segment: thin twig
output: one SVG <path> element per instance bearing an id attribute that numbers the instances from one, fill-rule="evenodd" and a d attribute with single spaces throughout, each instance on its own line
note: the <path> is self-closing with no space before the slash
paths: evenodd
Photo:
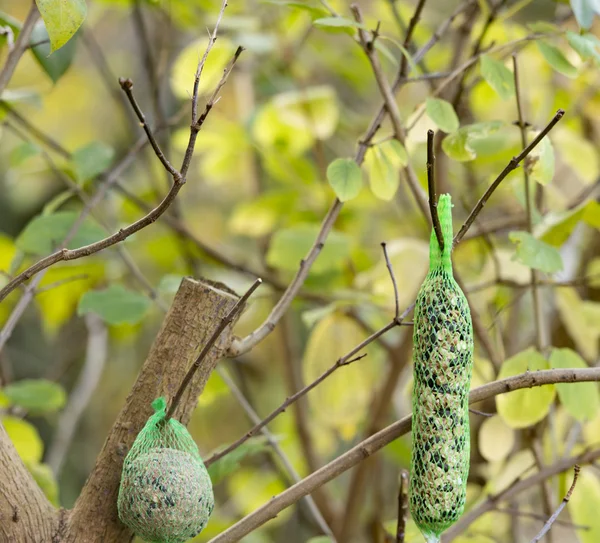
<path id="1" fill-rule="evenodd" d="M 197 66 L 194 81 L 191 105 L 191 126 L 190 135 L 188 143 L 180 170 L 181 174 L 185 177 L 189 168 L 191 161 L 198 131 L 194 128 L 198 121 L 198 112 L 199 84 L 203 69 L 209 54 L 217 38 L 217 32 L 223 16 L 224 11 L 227 6 L 227 0 L 223 0 L 221 6 L 212 34 L 210 34 L 208 43 L 204 53 Z M 228 73 L 227 70 L 224 75 L 225 79 Z M 240 55 L 236 51 L 236 55 Z"/>
<path id="2" fill-rule="evenodd" d="M 484 417 L 489 418 L 493 417 L 495 414 L 493 413 L 489 413 L 474 409 L 475 408 L 469 408 L 469 412 L 476 415 Z"/>
<path id="3" fill-rule="evenodd" d="M 577 464 L 575 464 L 574 469 L 574 475 L 572 484 L 567 493 L 558 507 L 545 524 L 539 533 L 532 539 L 530 543 L 536 543 L 549 531 L 561 512 L 567 504 L 575 488 L 578 478 L 580 470 L 580 466 Z"/>
<path id="4" fill-rule="evenodd" d="M 260 418 L 252 406 L 245 397 L 242 392 L 233 380 L 221 366 L 217 366 L 217 371 L 246 413 L 254 425 L 260 422 Z M 294 483 L 300 482 L 301 478 L 275 437 L 266 427 L 263 427 L 260 432 L 264 435 L 272 449 L 279 458 L 285 470 Z M 332 542 L 337 543 L 333 533 L 316 504 L 312 496 L 307 495 L 303 498 L 309 510 L 317 524 L 326 535 L 330 538 Z"/>
<path id="5" fill-rule="evenodd" d="M 413 308 L 414 304 L 411 304 L 400 316 L 372 334 L 355 347 L 348 353 L 339 359 L 328 369 L 320 375 L 317 379 L 286 399 L 283 403 L 243 436 L 228 447 L 204 461 L 207 466 L 229 453 L 241 445 L 277 416 L 285 411 L 290 405 L 309 392 L 341 367 L 349 365 L 365 357 L 366 354 L 355 356 L 365 347 L 382 336 L 390 330 L 395 327 L 403 324 L 403 320 Z"/>
<path id="6" fill-rule="evenodd" d="M 46 460 L 56 477 L 60 474 L 62 468 L 74 436 L 79 421 L 91 399 L 98 384 L 107 358 L 108 340 L 108 330 L 100 318 L 93 314 L 87 314 L 85 318 L 88 334 L 88 338 L 85 361 L 77 382 L 70 395 L 68 403 L 61 414 L 53 440 L 48 451 Z"/>
<path id="7" fill-rule="evenodd" d="M 282 511 L 297 501 L 364 460 L 394 440 L 410 431 L 412 415 L 408 415 L 359 443 L 348 451 L 291 487 L 271 499 L 265 504 L 220 534 L 209 541 L 209 543 L 232 543 L 240 540 L 246 535 L 276 516 Z M 486 384 L 471 391 L 469 397 L 470 403 L 474 403 L 515 390 L 550 384 L 592 381 L 600 381 L 600 368 L 544 370 L 534 372 L 528 372 Z M 566 470 L 575 464 L 589 464 L 600 457 L 600 449 L 595 449 L 574 457 L 562 459 L 541 472 L 510 487 L 508 491 L 502 495 L 502 499 L 507 499 L 549 477 Z M 482 514 L 494 508 L 499 498 L 493 496 L 466 514 L 452 527 L 446 533 L 455 536 L 463 530 Z"/>
<path id="8" fill-rule="evenodd" d="M 131 79 L 119 78 L 119 83 L 122 89 L 125 93 L 136 115 L 140 122 L 157 157 L 167 171 L 176 181 L 182 175 L 171 164 L 164 154 L 157 141 L 150 127 L 146 121 L 145 115 L 139 106 L 133 94 L 133 83 Z"/>
<path id="9" fill-rule="evenodd" d="M 405 539 L 405 533 L 409 507 L 408 500 L 408 472 L 403 469 L 400 474 L 400 481 L 398 499 L 398 514 L 396 536 L 396 543 L 404 543 Z"/>
<path id="10" fill-rule="evenodd" d="M 513 516 L 519 516 L 539 520 L 545 523 L 548 517 L 541 514 L 527 511 L 522 511 L 518 508 L 504 507 L 497 507 L 492 510 L 502 513 Z M 581 525 L 568 521 L 562 521 L 558 519 L 553 522 L 557 525 L 562 525 L 573 529 L 582 530 L 589 530 L 590 526 Z"/>
<path id="11" fill-rule="evenodd" d="M 463 237 L 485 205 L 492 194 L 509 173 L 516 169 L 521 162 L 540 142 L 562 118 L 565 112 L 560 108 L 548 124 L 528 146 L 517 156 L 512 158 L 504 169 L 486 191 L 477 203 L 461 228 L 454 238 L 453 243 L 454 247 Z"/>
<path id="12" fill-rule="evenodd" d="M 397 283 L 393 269 L 387 250 L 387 245 L 385 242 L 381 242 L 383 252 L 385 261 L 390 277 L 393 287 L 394 292 L 395 310 L 395 320 L 400 319 L 399 298 Z"/>
<path id="13" fill-rule="evenodd" d="M 9 293 L 34 275 L 58 262 L 78 259 L 93 254 L 118 243 L 126 239 L 133 234 L 155 222 L 170 206 L 186 181 L 185 174 L 182 167 L 178 175 L 174 176 L 174 180 L 170 190 L 161 202 L 146 215 L 137 221 L 122 229 L 112 235 L 97 242 L 72 250 L 64 248 L 42 259 L 22 272 L 0 290 L 0 301 L 4 300 Z M 190 143 L 185 153 L 190 153 L 190 161 L 197 135 L 203 122 L 198 121 L 190 130 Z M 242 50 L 238 49 L 217 86 L 215 93 L 221 89 Z M 138 142 L 127 156 L 133 156 L 133 151 L 137 152 L 137 147 L 142 147 L 143 143 Z M 209 102 L 201 120 L 205 118 L 213 105 Z M 111 175 L 112 183 L 116 182 L 118 175 Z M 184 158 L 184 164 L 187 172 L 188 163 Z M 104 191 L 108 190 L 109 186 L 107 181 Z"/>
<path id="14" fill-rule="evenodd" d="M 19 61 L 24 53 L 28 48 L 33 29 L 40 15 L 35 1 L 31 1 L 31 6 L 27 16 L 15 42 L 6 59 L 5 63 L 0 72 L 0 98 L 9 83 Z"/>
<path id="15" fill-rule="evenodd" d="M 534 326 L 536 341 L 536 346 L 539 352 L 543 352 L 543 350 L 546 346 L 545 329 L 543 325 L 543 313 L 538 285 L 538 271 L 531 267 L 530 272 L 531 291 L 533 302 Z M 521 139 L 521 144 L 524 150 L 527 146 L 527 139 L 526 124 L 523 113 L 519 81 L 519 73 L 516 53 L 512 55 L 516 102 L 518 117 L 518 123 Z M 531 234 L 533 230 L 531 190 L 528 168 L 527 165 L 523 168 L 523 175 L 527 224 L 527 231 Z"/>
<path id="16" fill-rule="evenodd" d="M 256 289 L 262 284 L 262 280 L 258 278 L 241 298 L 237 302 L 225 317 L 221 321 L 199 354 L 196 360 L 187 373 L 172 401 L 166 415 L 166 421 L 171 418 L 193 376 L 220 336 L 225 329 L 243 309 L 246 302 Z"/>
<path id="17" fill-rule="evenodd" d="M 435 181 L 435 157 L 433 149 L 434 138 L 435 134 L 433 130 L 428 130 L 427 135 L 427 175 L 428 185 L 429 207 L 433 226 L 440 250 L 442 254 L 444 250 L 444 241 L 438 214 L 437 209 L 437 199 Z"/>

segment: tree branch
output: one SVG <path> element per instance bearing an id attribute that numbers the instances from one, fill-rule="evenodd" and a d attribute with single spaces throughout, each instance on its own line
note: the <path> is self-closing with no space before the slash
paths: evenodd
<path id="1" fill-rule="evenodd" d="M 52 541 L 58 522 L 58 515 L 30 474 L 23 463 L 4 428 L 0 422 L 0 488 L 0 540 L 7 542 Z"/>
<path id="2" fill-rule="evenodd" d="M 85 319 L 88 332 L 88 340 L 85 361 L 77 382 L 69 398 L 68 404 L 62 412 L 53 439 L 52 443 L 47 452 L 46 461 L 58 479 L 60 473 L 80 419 L 94 393 L 102 374 L 107 357 L 108 345 L 108 332 L 106 326 L 97 315 L 88 314 Z"/>
<path id="3" fill-rule="evenodd" d="M 548 520 L 538 534 L 532 539 L 530 543 L 536 543 L 541 540 L 544 535 L 549 531 L 554 523 L 557 519 L 559 515 L 567 504 L 575 488 L 579 474 L 580 470 L 580 466 L 577 464 L 575 464 L 574 469 L 574 474 L 573 481 L 570 488 L 560 504 L 556 510 Z"/>
<path id="4" fill-rule="evenodd" d="M 221 320 L 236 303 L 237 298 L 230 293 L 185 277 L 135 383 L 97 459 L 94 467 L 72 511 L 65 543 L 79 543 L 83 540 L 96 543 L 108 541 L 115 542 L 128 540 L 130 532 L 118 519 L 115 505 L 117 497 L 123 460 L 135 438 L 151 413 L 151 401 L 160 395 L 170 401 L 180 385 L 189 367 L 190 361 L 195 359 L 199 346 L 206 344 L 214 328 L 214 323 Z M 187 424 L 209 377 L 230 340 L 231 331 L 227 329 L 205 359 L 203 364 L 194 377 L 174 415 L 183 425 Z"/>
<path id="5" fill-rule="evenodd" d="M 408 415 L 363 441 L 319 470 L 273 498 L 267 503 L 214 538 L 208 543 L 233 543 L 276 516 L 280 512 L 314 490 L 366 459 L 392 441 L 409 432 L 411 427 L 411 415 Z M 541 386 L 548 384 L 593 381 L 600 381 L 600 368 L 566 369 L 528 372 L 484 385 L 471 391 L 470 396 L 470 403 L 475 403 L 502 394 L 520 389 Z M 573 459 L 567 459 L 547 468 L 547 473 L 542 474 L 542 478 L 553 475 L 565 469 L 564 463 L 567 467 L 576 463 L 587 463 L 600 456 L 600 449 L 583 458 L 579 457 L 574 462 L 570 463 Z M 467 518 L 467 513 L 461 520 Z"/>
<path id="6" fill-rule="evenodd" d="M 560 108 L 549 123 L 527 147 L 517 156 L 512 158 L 504 169 L 486 191 L 477 203 L 461 228 L 454 238 L 453 243 L 454 247 L 461 240 L 474 221 L 477 216 L 481 211 L 492 194 L 509 173 L 516 169 L 520 163 L 540 142 L 562 118 L 565 112 Z"/>
<path id="7" fill-rule="evenodd" d="M 102 240 L 74 250 L 62 249 L 42 259 L 21 273 L 0 290 L 0 302 L 4 299 L 10 292 L 39 272 L 61 261 L 73 260 L 88 256 L 123 241 L 133 234 L 155 222 L 170 206 L 186 181 L 185 175 L 190 162 L 185 159 L 180 171 L 174 175 L 171 189 L 160 203 L 146 215 L 137 221 Z M 190 141 L 185 155 L 190 154 L 189 161 L 192 155 L 197 134 L 216 99 L 216 95 L 225 83 L 231 70 L 242 50 L 238 48 L 232 60 L 226 69 L 212 96 L 207 105 L 204 113 L 190 129 Z"/>
<path id="8" fill-rule="evenodd" d="M 23 25 L 16 40 L 13 48 L 9 53 L 5 63 L 0 72 L 0 99 L 7 86 L 19 61 L 26 50 L 27 50 L 33 29 L 40 15 L 35 1 L 32 1 L 30 9 Z"/>

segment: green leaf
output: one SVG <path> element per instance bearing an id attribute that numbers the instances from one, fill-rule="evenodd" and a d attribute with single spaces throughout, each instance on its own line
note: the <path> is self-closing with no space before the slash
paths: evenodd
<path id="1" fill-rule="evenodd" d="M 47 464 L 31 463 L 27 463 L 26 466 L 29 471 L 38 485 L 52 505 L 59 508 L 59 491 L 58 484 L 51 468 Z"/>
<path id="2" fill-rule="evenodd" d="M 547 135 L 541 141 L 527 157 L 525 160 L 525 167 L 529 174 L 530 179 L 542 185 L 546 185 L 551 182 L 554 176 L 555 168 L 555 157 L 553 147 L 550 139 Z"/>
<path id="3" fill-rule="evenodd" d="M 435 98 L 427 98 L 426 105 L 426 111 L 428 116 L 436 125 L 439 129 L 447 133 L 455 132 L 459 127 L 459 120 L 453 107 L 450 103 L 444 100 Z"/>
<path id="4" fill-rule="evenodd" d="M 504 126 L 502 121 L 489 121 L 464 126 L 446 137 L 442 142 L 442 147 L 445 153 L 451 158 L 458 161 L 464 162 L 473 160 L 478 156 L 473 146 L 478 140 L 483 140 Z"/>
<path id="5" fill-rule="evenodd" d="M 35 413 L 41 413 L 58 411 L 65 405 L 66 399 L 66 394 L 63 388 L 58 384 L 45 379 L 26 379 L 7 385 L 3 390 L 4 394 L 12 404 L 18 406 Z"/>
<path id="6" fill-rule="evenodd" d="M 312 23 L 316 26 L 320 28 L 351 28 L 349 29 L 359 28 L 367 30 L 366 26 L 357 22 L 347 18 L 341 17 L 325 17 L 316 20 Z"/>
<path id="7" fill-rule="evenodd" d="M 83 22 L 87 13 L 87 6 L 85 0 L 36 0 L 37 5 L 49 35 L 51 43 L 51 52 L 54 52 L 66 44 L 76 32 Z"/>
<path id="8" fill-rule="evenodd" d="M 36 428 L 28 422 L 12 416 L 6 416 L 2 418 L 2 424 L 13 444 L 23 462 L 35 464 L 40 462 L 43 454 L 43 443 Z"/>
<path id="9" fill-rule="evenodd" d="M 501 62 L 496 60 L 488 55 L 485 54 L 480 57 L 480 63 L 481 75 L 504 101 L 514 96 L 515 92 L 514 77 L 513 73 Z"/>
<path id="10" fill-rule="evenodd" d="M 78 149 L 73 154 L 73 164 L 77 180 L 81 183 L 92 179 L 107 169 L 111 165 L 115 153 L 113 148 L 101 142 L 92 142 Z"/>
<path id="11" fill-rule="evenodd" d="M 600 509 L 600 483 L 595 472 L 590 468 L 584 467 L 581 471 L 577 485 L 567 505 L 571 519 L 576 526 L 577 541 L 581 543 L 597 543 L 600 539 L 600 516 L 598 512 Z M 573 474 L 572 469 L 569 474 L 568 481 L 572 481 Z"/>
<path id="12" fill-rule="evenodd" d="M 541 34 L 548 33 L 558 33 L 562 32 L 561 28 L 554 24 L 547 21 L 535 21 L 537 22 L 529 23 L 526 25 L 532 32 Z"/>
<path id="13" fill-rule="evenodd" d="M 281 6 L 285 6 L 302 10 L 308 11 L 313 19 L 322 18 L 327 16 L 329 12 L 322 8 L 310 3 L 305 1 L 283 0 L 262 0 L 263 3 L 272 4 Z"/>
<path id="14" fill-rule="evenodd" d="M 576 289 L 571 287 L 564 287 L 555 290 L 555 300 L 562 322 L 571 338 L 574 342 L 579 353 L 588 360 L 592 361 L 596 361 L 599 355 L 600 325 L 600 303 L 581 299 Z"/>
<path id="15" fill-rule="evenodd" d="M 25 252 L 37 255 L 45 255 L 50 253 L 61 245 L 71 228 L 78 219 L 79 213 L 71 211 L 63 211 L 45 215 L 38 215 L 31 220 L 16 240 L 17 247 Z M 67 248 L 72 249 L 90 244 L 104 238 L 104 230 L 88 217 L 80 226 L 77 232 L 67 244 Z"/>
<path id="16" fill-rule="evenodd" d="M 408 163 L 408 158 L 405 148 L 396 140 L 389 140 L 377 146 L 370 148 L 365 158 L 365 167 L 368 174 L 370 187 L 375 196 L 383 200 L 388 201 L 392 199 L 396 192 L 399 185 L 399 169 Z"/>
<path id="17" fill-rule="evenodd" d="M 597 383 L 591 382 L 584 382 L 580 383 L 562 383 L 556 384 L 558 395 L 561 403 L 569 413 L 576 419 L 582 422 L 594 419 L 598 414 L 600 407 L 600 396 Z M 567 348 L 561 349 L 553 349 L 550 358 L 550 366 L 555 369 L 582 368 L 588 368 L 587 363 L 574 351 Z"/>
<path id="18" fill-rule="evenodd" d="M 136 324 L 142 319 L 150 306 L 151 302 L 148 298 L 134 291 L 129 290 L 118 284 L 114 284 L 106 289 L 98 291 L 90 291 L 85 293 L 80 300 L 78 308 L 78 314 L 81 315 L 91 312 L 95 313 L 106 322 L 111 325 L 130 324 Z"/>
<path id="19" fill-rule="evenodd" d="M 307 399 L 312 414 L 319 417 L 319 424 L 338 430 L 346 440 L 352 439 L 358 429 L 358 425 L 366 415 L 373 388 L 379 380 L 382 360 L 381 352 L 374 343 L 364 349 L 368 356 L 364 361 L 358 362 L 344 368 L 345 373 L 336 372 L 319 385 Z M 336 312 L 321 319 L 312 330 L 304 352 L 302 367 L 304 382 L 312 382 L 331 366 L 332 362 L 344 355 L 362 332 L 359 325 L 346 315 Z"/>
<path id="20" fill-rule="evenodd" d="M 265 452 L 270 452 L 270 447 L 268 441 L 264 436 L 251 438 L 230 453 L 215 462 L 208 467 L 208 471 L 214 486 L 226 477 L 237 470 L 243 460 Z"/>
<path id="21" fill-rule="evenodd" d="M 269 265 L 282 270 L 297 271 L 300 262 L 306 255 L 315 241 L 320 229 L 319 225 L 305 224 L 279 230 L 273 235 L 266 258 Z M 331 231 L 320 254 L 311 268 L 311 272 L 317 274 L 341 269 L 349 257 L 350 249 L 349 239 L 343 234 L 335 231 Z"/>
<path id="22" fill-rule="evenodd" d="M 77 35 L 58 51 L 51 55 L 51 47 L 50 43 L 40 43 L 49 39 L 49 35 L 43 22 L 39 21 L 34 28 L 30 40 L 30 44 L 39 44 L 31 49 L 35 58 L 42 68 L 54 83 L 55 83 L 64 75 L 71 65 L 75 55 L 76 49 Z"/>
<path id="23" fill-rule="evenodd" d="M 24 142 L 16 147 L 11 151 L 9 161 L 11 167 L 17 167 L 24 163 L 30 158 L 39 154 L 40 150 L 39 146 L 31 142 Z"/>
<path id="24" fill-rule="evenodd" d="M 496 396 L 496 404 L 498 413 L 511 428 L 525 428 L 543 419 L 547 414 L 555 396 L 555 390 L 554 385 L 545 385 L 545 386 L 519 390 Z M 499 380 L 529 371 L 534 372 L 540 370 L 548 369 L 548 363 L 542 355 L 533 348 L 529 348 L 508 359 L 503 363 L 498 376 Z"/>
<path id="25" fill-rule="evenodd" d="M 300 129 L 308 129 L 319 139 L 324 140 L 332 136 L 337 126 L 340 114 L 335 90 L 332 86 L 322 85 L 280 93 L 273 98 L 272 103 L 276 109 L 276 114 L 281 116 L 283 121 L 294 134 Z"/>
<path id="26" fill-rule="evenodd" d="M 536 41 L 536 45 L 544 58 L 556 71 L 570 78 L 575 78 L 578 73 L 577 69 L 572 65 L 561 51 L 556 47 L 544 41 Z"/>
<path id="27" fill-rule="evenodd" d="M 385 201 L 391 200 L 395 194 L 399 185 L 399 172 L 394 169 L 391 163 L 386 156 L 379 148 L 374 148 L 370 150 L 365 161 L 368 173 L 371 190 L 375 196 Z"/>
<path id="28" fill-rule="evenodd" d="M 593 59 L 597 64 L 600 63 L 600 45 L 598 40 L 593 34 L 587 34 L 581 35 L 571 31 L 567 31 L 566 34 L 567 39 L 571 47 L 578 53 L 582 60 Z"/>
<path id="29" fill-rule="evenodd" d="M 362 172 L 360 168 L 354 160 L 341 158 L 333 161 L 327 168 L 327 178 L 329 183 L 335 192 L 338 199 L 342 202 L 346 202 L 358 196 L 362 187 Z"/>
<path id="30" fill-rule="evenodd" d="M 578 23 L 581 28 L 588 29 L 592 26 L 594 15 L 594 8 L 591 0 L 570 0 L 571 6 L 573 10 L 575 16 Z"/>
<path id="31" fill-rule="evenodd" d="M 512 242 L 517 244 L 516 253 L 516 260 L 531 268 L 540 270 L 545 273 L 554 273 L 563 269 L 562 257 L 556 248 L 546 243 L 535 238 L 527 232 L 522 231 L 509 232 L 509 238 Z"/>

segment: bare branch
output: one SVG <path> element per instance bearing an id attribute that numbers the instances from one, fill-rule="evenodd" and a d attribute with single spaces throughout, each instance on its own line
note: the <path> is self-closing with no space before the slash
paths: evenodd
<path id="1" fill-rule="evenodd" d="M 165 156 L 156 139 L 151 129 L 147 123 L 145 116 L 138 104 L 133 94 L 133 83 L 131 79 L 119 78 L 119 83 L 122 89 L 125 93 L 136 115 L 140 122 L 157 157 L 174 180 L 177 180 L 181 175 L 171 164 Z"/>
<path id="2" fill-rule="evenodd" d="M 492 194 L 509 173 L 516 169 L 522 160 L 529 155 L 529 154 L 562 118 L 565 112 L 560 108 L 549 123 L 527 147 L 517 156 L 512 158 L 504 169 L 483 195 L 477 203 L 467 219 L 459 231 L 454 238 L 453 243 L 454 246 L 461 240 L 472 224 L 477 216 L 481 211 Z"/>
<path id="3" fill-rule="evenodd" d="M 574 469 L 574 475 L 572 484 L 567 493 L 560 504 L 556 510 L 548 520 L 540 532 L 532 539 L 530 543 L 536 543 L 541 540 L 544 535 L 550 530 L 553 524 L 557 519 L 559 515 L 567 504 L 575 488 L 579 474 L 580 470 L 580 466 L 577 464 L 575 464 Z"/>
<path id="4" fill-rule="evenodd" d="M 185 183 L 185 174 L 190 163 L 184 159 L 185 173 L 183 169 L 174 178 L 171 188 L 162 201 L 146 215 L 137 221 L 102 240 L 73 250 L 63 248 L 37 262 L 17 276 L 0 290 L 0 301 L 21 284 L 43 270 L 61 261 L 73 260 L 88 256 L 123 241 L 133 234 L 155 222 L 170 206 Z M 210 110 L 216 94 L 222 87 L 241 52 L 241 48 L 239 48 L 224 73 L 201 119 L 190 130 L 190 142 L 186 151 L 190 161 L 192 155 L 197 134 L 201 127 L 203 121 Z M 138 142 L 134 148 L 129 152 L 126 158 L 131 157 L 142 147 L 143 143 Z M 110 178 L 113 184 L 118 179 L 118 175 L 114 169 Z M 104 193 L 110 185 L 107 180 L 104 187 Z M 79 222 L 83 220 L 81 216 L 74 226 L 78 227 Z M 100 197 L 99 192 L 93 202 Z M 127 163 L 124 158 L 122 164 Z"/>
<path id="5" fill-rule="evenodd" d="M 260 423 L 260 418 L 248 401 L 244 396 L 239 388 L 222 367 L 218 367 L 217 371 L 251 420 L 255 424 Z M 271 432 L 264 426 L 260 432 L 265 436 L 271 447 L 280 460 L 283 465 L 285 470 L 295 483 L 299 482 L 301 478 Z M 322 530 L 335 543 L 337 543 L 333 533 L 331 529 L 328 525 L 312 497 L 308 495 L 304 497 L 309 510 L 317 524 Z"/>
<path id="6" fill-rule="evenodd" d="M 399 295 L 398 290 L 397 283 L 393 269 L 387 250 L 387 244 L 384 242 L 381 243 L 385 261 L 390 277 L 393 287 L 394 292 L 395 310 L 395 319 L 400 321 L 399 299 Z"/>
<path id="7" fill-rule="evenodd" d="M 404 543 L 406 526 L 409 508 L 408 499 L 408 472 L 403 469 L 400 474 L 400 481 L 398 497 L 398 515 L 396 537 L 396 543 Z"/>
<path id="8" fill-rule="evenodd" d="M 427 137 L 427 170 L 429 205 L 432 223 L 441 253 L 444 249 L 444 241 L 437 209 L 437 199 L 435 181 L 435 157 L 433 148 L 434 136 L 435 135 L 433 130 L 428 130 Z"/>
<path id="9" fill-rule="evenodd" d="M 88 338 L 85 361 L 77 382 L 71 394 L 67 405 L 61 414 L 53 440 L 45 459 L 57 477 L 60 473 L 80 419 L 84 411 L 93 395 L 102 374 L 107 357 L 108 343 L 108 332 L 106 327 L 99 317 L 93 314 L 88 314 L 85 319 L 88 332 Z"/>
<path id="10" fill-rule="evenodd" d="M 26 18 L 12 49 L 7 56 L 6 61 L 0 72 L 0 97 L 1 97 L 9 82 L 19 61 L 24 53 L 28 48 L 33 29 L 40 15 L 35 1 L 31 1 L 31 7 Z"/>
<path id="11" fill-rule="evenodd" d="M 408 415 L 363 441 L 345 453 L 285 491 L 274 497 L 270 501 L 217 536 L 208 543 L 232 543 L 240 540 L 246 535 L 272 518 L 298 500 L 364 460 L 394 440 L 410 431 L 412 415 Z M 505 393 L 524 388 L 542 386 L 547 384 L 600 381 L 600 368 L 588 368 L 584 369 L 565 369 L 528 372 L 490 383 L 472 390 L 469 397 L 471 404 Z M 527 488 L 546 478 L 562 471 L 575 464 L 586 464 L 600 457 L 600 449 L 572 458 L 564 459 L 546 469 L 544 473 L 539 473 L 532 477 L 533 483 L 528 480 Z M 470 512 L 451 528 L 453 535 L 457 534 L 473 521 L 474 517 L 467 522 Z M 460 530 L 453 530 L 460 524 Z M 519 486 L 514 484 L 511 490 Z M 461 521 L 465 521 L 466 525 L 461 525 Z"/>

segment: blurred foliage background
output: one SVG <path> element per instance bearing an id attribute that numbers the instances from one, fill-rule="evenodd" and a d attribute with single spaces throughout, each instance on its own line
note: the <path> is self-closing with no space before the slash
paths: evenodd
<path id="1" fill-rule="evenodd" d="M 407 133 L 404 145 L 394 142 L 388 120 L 377 134 L 349 194 L 342 193 L 328 165 L 336 159 L 351 157 L 382 101 L 346 1 L 231 0 L 201 80 L 200 93 L 211 93 L 238 44 L 246 48 L 199 136 L 188 181 L 168 216 L 116 246 L 91 257 L 50 267 L 10 337 L 3 337 L 0 361 L 2 421 L 19 452 L 54 503 L 72 507 L 142 362 L 183 275 L 220 281 L 241 294 L 257 274 L 268 278 L 235 329 L 244 336 L 261 325 L 313 242 L 335 193 L 348 200 L 301 292 L 273 333 L 249 353 L 224 363 L 250 403 L 263 417 L 394 315 L 394 296 L 379 244 L 387 240 L 403 310 L 412 302 L 428 267 L 429 226 L 399 170 L 409 162 L 426 189 L 426 132 L 435 128 L 438 190 L 453 194 L 455 230 L 509 159 L 521 151 L 511 54 L 517 52 L 521 96 L 530 141 L 561 107 L 567 115 L 525 162 L 532 186 L 533 230 L 528 233 L 522 168 L 513 171 L 496 191 L 453 257 L 479 326 L 473 386 L 528 370 L 596 365 L 600 356 L 600 205 L 597 201 L 600 170 L 600 45 L 592 0 L 569 3 L 539 0 L 469 2 L 418 64 L 395 98 Z M 193 76 L 221 4 L 215 0 L 92 0 L 84 25 L 69 43 L 50 56 L 47 34 L 41 21 L 7 89 L 0 97 L 0 284 L 59 245 L 89 198 L 109 186 L 68 247 L 79 247 L 133 222 L 166 193 L 170 182 L 151 149 L 134 144 L 143 136 L 116 78 L 131 77 L 139 101 L 168 156 L 179 162 L 185 150 Z M 268 426 L 302 476 L 333 459 L 366 435 L 411 411 L 411 327 L 398 327 L 367 348 L 368 357 L 338 372 Z M 600 443 L 600 406 L 597 384 L 574 384 L 519 391 L 479 406 L 493 417 L 472 416 L 472 460 L 468 506 L 511 486 L 518 478 Z M 205 542 L 291 484 L 263 438 L 258 438 L 211 467 L 218 505 L 199 541 Z M 360 492 L 351 540 L 384 541 L 384 529 L 394 534 L 399 471 L 409 465 L 410 436 L 404 436 L 368 462 L 369 478 Z M 495 509 L 476 519 L 460 542 L 526 541 L 542 524 L 531 514 L 545 512 L 545 498 L 557 506 L 572 478 L 569 471 L 513 500 L 509 513 Z M 221 377 L 213 375 L 189 427 L 204 455 L 240 437 L 251 423 Z M 400 70 L 403 37 L 415 6 L 409 1 L 360 1 L 369 30 L 380 22 L 377 53 L 389 81 Z M 570 521 L 589 529 L 574 529 L 570 523 L 554 527 L 555 541 L 600 541 L 600 482 L 597 468 L 585 467 L 569 508 Z M 243 539 L 248 543 L 305 542 L 320 533 L 302 502 Z M 57 429 L 66 403 L 87 364 L 96 364 L 99 383 L 88 400 L 65 454 L 57 453 Z M 422 47 L 462 3 L 428 0 L 415 31 L 410 54 Z M 332 524 L 346 522 L 351 476 L 348 472 L 320 491 Z M 28 1 L 0 0 L 0 25 L 17 33 L 29 9 Z M 530 287 L 531 268 L 538 271 L 543 337 L 540 345 Z M 24 291 L 17 288 L 0 306 L 0 325 L 5 326 Z M 0 35 L 0 61 L 10 49 L 11 31 Z M 422 541 L 410 522 L 406 542 Z M 107 355 L 90 363 L 90 349 Z"/>

